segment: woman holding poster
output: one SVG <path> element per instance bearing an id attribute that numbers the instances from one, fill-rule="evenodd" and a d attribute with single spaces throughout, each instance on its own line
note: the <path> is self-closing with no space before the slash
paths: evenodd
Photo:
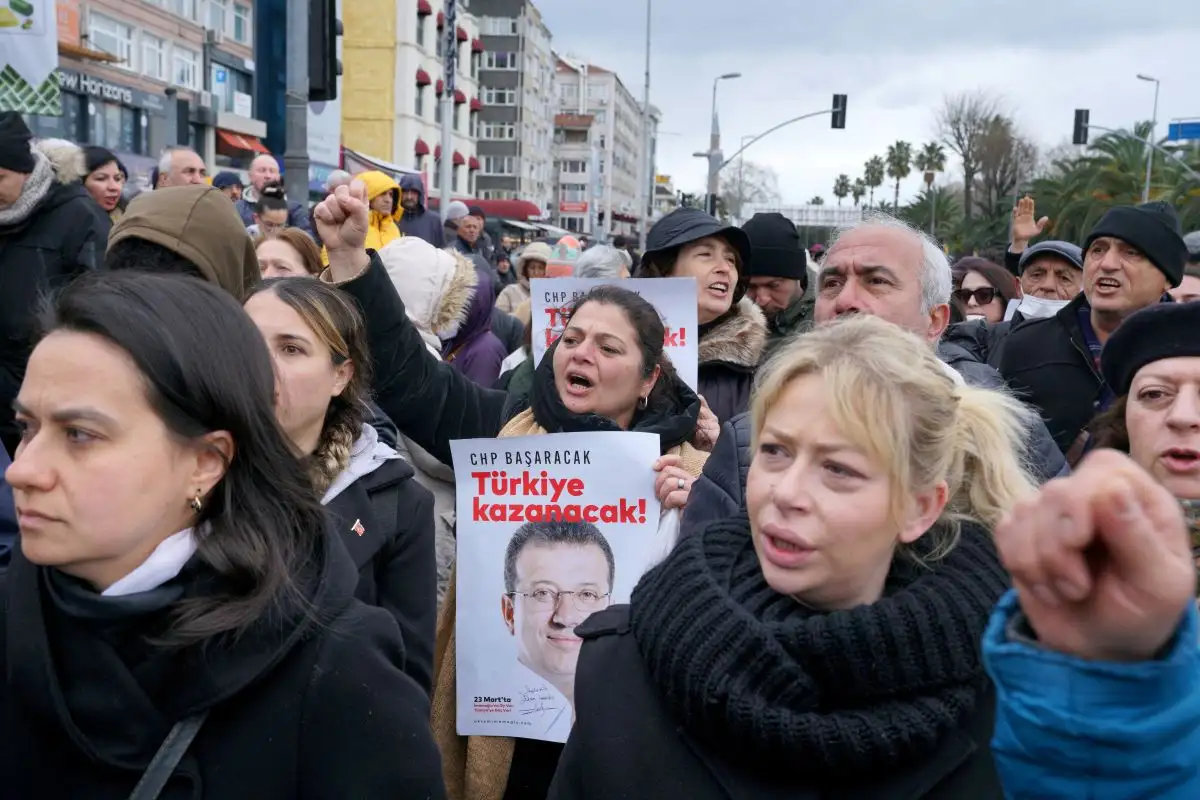
<path id="1" fill-rule="evenodd" d="M 752 248 L 746 235 L 739 227 L 722 225 L 718 220 L 698 209 L 681 207 L 663 217 L 647 233 L 647 246 L 638 277 L 691 277 L 697 280 L 697 305 L 699 329 L 699 391 L 721 423 L 748 409 L 753 380 L 766 340 L 767 330 L 765 317 L 757 305 L 745 296 Z"/>
<path id="2" fill-rule="evenodd" d="M 766 797 L 1002 799 L 989 749 L 996 701 L 977 651 L 992 608 L 1009 582 L 992 543 L 990 529 L 1035 486 L 1021 464 L 1028 410 L 1003 394 L 961 385 L 918 338 L 874 317 L 854 317 L 799 337 L 782 350 L 757 388 L 752 412 L 755 453 L 747 481 L 748 519 L 719 521 L 682 540 L 668 558 L 641 578 L 629 604 L 594 614 L 577 632 L 584 640 L 574 685 L 577 718 L 549 795 L 553 800 Z"/>

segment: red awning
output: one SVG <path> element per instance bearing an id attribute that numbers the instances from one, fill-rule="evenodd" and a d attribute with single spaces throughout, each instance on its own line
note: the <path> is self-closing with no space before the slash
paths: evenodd
<path id="1" fill-rule="evenodd" d="M 424 70 L 419 67 L 416 73 L 416 84 L 419 86 L 426 86 L 431 84 L 432 80 L 429 74 Z"/>
<path id="2" fill-rule="evenodd" d="M 522 221 L 541 217 L 543 213 L 536 204 L 525 200 L 482 200 L 466 197 L 459 197 L 468 205 L 477 205 L 487 216 Z M 439 209 L 439 198 L 435 195 L 427 199 L 428 207 L 434 209 Z"/>
<path id="3" fill-rule="evenodd" d="M 430 151 L 428 144 L 423 139 L 419 138 L 415 141 L 414 151 L 417 156 L 429 155 Z"/>
<path id="4" fill-rule="evenodd" d="M 481 102 L 477 97 L 470 99 L 470 111 L 475 112 L 481 111 L 483 107 Z"/>
<path id="5" fill-rule="evenodd" d="M 418 15 L 424 16 L 432 14 L 432 9 L 429 0 L 418 0 L 417 11 Z"/>
<path id="6" fill-rule="evenodd" d="M 468 102 L 465 94 L 462 90 L 456 89 L 455 92 L 455 96 L 454 100 L 456 104 L 462 104 Z"/>
<path id="7" fill-rule="evenodd" d="M 238 133 L 222 129 L 217 129 L 218 139 L 234 150 L 264 154 L 269 154 L 270 152 L 257 137 Z"/>
<path id="8" fill-rule="evenodd" d="M 459 42 L 464 42 L 469 40 L 470 38 L 466 30 L 460 26 L 456 30 L 456 37 Z"/>
<path id="9" fill-rule="evenodd" d="M 470 170 L 476 170 L 480 169 L 480 162 L 475 156 L 471 156 L 468 161 L 468 165 Z"/>
<path id="10" fill-rule="evenodd" d="M 473 39 L 471 45 L 471 49 L 473 53 L 483 53 L 485 49 L 483 43 L 481 39 L 477 37 L 478 38 Z"/>
<path id="11" fill-rule="evenodd" d="M 444 27 L 445 17 L 444 12 L 439 11 L 437 15 L 436 22 L 438 28 Z"/>
<path id="12" fill-rule="evenodd" d="M 440 160 L 442 151 L 441 145 L 439 143 L 434 150 L 434 154 L 435 160 Z"/>
<path id="13" fill-rule="evenodd" d="M 442 79 L 437 79 L 435 87 L 435 91 L 438 96 L 442 95 L 444 90 L 444 83 Z"/>
<path id="14" fill-rule="evenodd" d="M 459 151 L 455 151 L 453 155 L 453 166 L 460 166 L 466 164 L 466 160 L 463 155 Z"/>

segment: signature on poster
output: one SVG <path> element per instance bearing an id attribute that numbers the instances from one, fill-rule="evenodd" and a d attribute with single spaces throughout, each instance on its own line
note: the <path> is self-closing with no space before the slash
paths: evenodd
<path id="1" fill-rule="evenodd" d="M 518 712 L 523 716 L 537 715 L 541 716 L 547 713 L 557 711 L 555 693 L 550 690 L 548 686 L 531 687 L 526 684 L 519 693 Z"/>

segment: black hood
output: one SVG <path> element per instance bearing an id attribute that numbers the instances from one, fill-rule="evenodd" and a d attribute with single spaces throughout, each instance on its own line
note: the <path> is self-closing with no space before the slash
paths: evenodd
<path id="1" fill-rule="evenodd" d="M 323 536 L 306 569 L 295 581 L 312 606 L 311 613 L 297 607 L 266 615 L 238 637 L 226 636 L 203 645 L 171 650 L 150 644 L 146 638 L 162 634 L 175 601 L 212 592 L 222 579 L 195 557 L 176 578 L 155 590 L 125 597 L 105 598 L 65 574 L 32 564 L 16 552 L 8 577 L 5 641 L 10 687 L 37 723 L 63 732 L 92 758 L 122 769 L 144 770 L 174 721 L 216 706 L 263 679 L 317 628 L 335 618 L 352 601 L 358 575 L 335 531 Z"/>

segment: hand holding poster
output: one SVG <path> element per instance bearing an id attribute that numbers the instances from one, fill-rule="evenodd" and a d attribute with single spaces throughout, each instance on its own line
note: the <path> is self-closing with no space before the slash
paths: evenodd
<path id="1" fill-rule="evenodd" d="M 665 325 L 664 349 L 682 380 L 695 391 L 698 385 L 698 350 L 696 280 L 692 278 L 614 279 L 549 278 L 531 280 L 532 352 L 535 365 L 539 364 L 548 347 L 563 333 L 575 301 L 596 286 L 612 285 L 635 292 L 655 307 Z"/>
<path id="2" fill-rule="evenodd" d="M 573 723 L 573 681 L 581 644 L 573 629 L 593 613 L 626 601 L 656 552 L 660 507 L 654 493 L 654 463 L 659 454 L 658 436 L 643 433 L 603 432 L 457 441 L 451 443 L 457 487 L 456 705 L 458 735 L 492 735 L 565 742 Z"/>

